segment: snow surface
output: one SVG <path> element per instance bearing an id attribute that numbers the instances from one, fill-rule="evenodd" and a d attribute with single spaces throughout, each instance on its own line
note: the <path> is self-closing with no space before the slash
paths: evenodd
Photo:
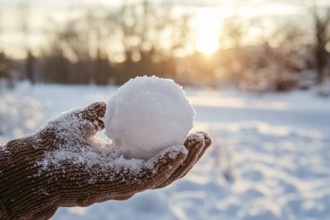
<path id="1" fill-rule="evenodd" d="M 122 155 L 126 158 L 131 158 L 148 159 L 158 154 L 161 150 L 171 146 L 179 146 L 183 144 L 189 132 L 193 125 L 194 109 L 189 103 L 182 88 L 172 80 L 155 77 L 149 77 L 145 76 L 135 78 L 130 80 L 116 91 L 108 101 L 105 116 L 105 133 L 112 141 L 113 152 L 115 152 L 115 157 Z"/>
<path id="2" fill-rule="evenodd" d="M 47 104 L 44 104 L 32 98 L 19 94 L 14 91 L 0 91 L 0 143 L 3 137 L 9 138 L 15 136 L 22 136 L 28 132 L 37 129 L 40 125 L 40 123 L 43 119 L 43 113 L 47 108 Z"/>
<path id="3" fill-rule="evenodd" d="M 55 220 L 79 219 L 86 220 L 152 219 L 168 220 L 246 219 L 330 219 L 330 127 L 330 99 L 316 97 L 317 91 L 294 92 L 281 94 L 251 95 L 233 91 L 220 91 L 205 89 L 184 89 L 196 110 L 196 120 L 194 130 L 205 130 L 213 137 L 213 145 L 187 176 L 164 189 L 147 191 L 136 195 L 127 201 L 110 201 L 84 208 L 79 207 L 59 209 L 53 218 Z M 105 100 L 118 88 L 110 87 L 80 86 L 38 85 L 33 88 L 27 84 L 20 84 L 14 92 L 17 97 L 27 96 L 40 103 L 47 103 L 48 109 L 42 113 L 44 117 L 43 123 L 59 116 L 61 112 L 78 107 L 84 107 L 95 101 Z M 3 144 L 16 134 L 9 132 L 1 135 Z M 0 120 L 9 120 L 9 117 L 4 117 Z M 5 98 L 0 93 L 0 101 Z M 28 112 L 34 109 L 26 107 Z"/>

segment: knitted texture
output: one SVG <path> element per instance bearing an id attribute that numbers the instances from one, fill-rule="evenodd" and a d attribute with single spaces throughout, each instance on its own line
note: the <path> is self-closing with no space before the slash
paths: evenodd
<path id="1" fill-rule="evenodd" d="M 161 188 L 184 176 L 202 156 L 211 143 L 210 139 L 207 134 L 202 132 L 189 135 L 183 146 L 171 147 L 160 153 L 156 156 L 146 161 L 138 160 L 127 160 L 123 158 L 112 158 L 108 152 L 99 148 L 94 139 L 96 133 L 104 128 L 103 118 L 106 106 L 102 101 L 91 105 L 84 109 L 66 113 L 57 119 L 48 123 L 46 127 L 34 135 L 27 137 L 10 141 L 4 147 L 0 147 L 0 219 L 50 219 L 59 207 L 85 206 L 108 200 L 121 200 L 128 199 L 136 193 L 151 189 Z"/>

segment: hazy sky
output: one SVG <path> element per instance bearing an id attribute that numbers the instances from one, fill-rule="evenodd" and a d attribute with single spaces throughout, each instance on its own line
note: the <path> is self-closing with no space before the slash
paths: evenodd
<path id="1" fill-rule="evenodd" d="M 217 44 L 219 32 L 221 24 L 225 17 L 235 14 L 243 16 L 278 16 L 300 14 L 306 13 L 306 8 L 303 3 L 309 0 L 179 0 L 181 1 L 171 0 L 179 10 L 189 10 L 194 11 L 194 17 L 192 24 L 196 30 L 197 46 L 202 50 L 209 50 Z M 42 30 L 46 17 L 50 16 L 60 19 L 69 12 L 82 9 L 106 6 L 113 7 L 119 6 L 124 1 L 112 0 L 0 0 L 0 31 L 2 30 L 0 37 L 0 50 L 4 48 L 6 52 L 12 53 L 14 50 L 17 55 L 22 43 L 22 36 L 19 31 L 21 26 L 18 21 L 20 17 L 19 9 L 23 7 L 29 8 L 29 16 L 33 36 L 29 40 L 31 44 L 42 44 Z M 329 0 L 316 1 L 321 5 L 324 4 L 330 4 Z M 142 1 L 140 0 L 127 0 L 131 3 Z M 159 2 L 162 0 L 155 0 L 151 2 Z"/>
<path id="2" fill-rule="evenodd" d="M 23 4 L 29 5 L 33 7 L 58 9 L 65 8 L 69 5 L 73 5 L 81 7 L 92 7 L 98 5 L 112 5 L 114 6 L 119 5 L 125 1 L 111 0 L 55 0 L 57 1 L 51 0 L 0 0 L 1 10 L 7 9 L 11 9 Z M 172 2 L 177 5 L 185 6 L 198 7 L 227 7 L 225 6 L 234 7 L 245 7 L 243 6 L 252 7 L 257 7 L 261 5 L 270 4 L 275 5 L 281 4 L 285 5 L 292 4 L 301 4 L 304 0 L 252 0 L 178 0 L 169 0 L 166 2 Z M 137 2 L 141 2 L 143 0 L 127 0 L 127 2 L 133 3 Z M 154 0 L 151 2 L 160 2 L 165 0 Z M 319 2 L 329 2 L 326 0 L 324 0 Z"/>

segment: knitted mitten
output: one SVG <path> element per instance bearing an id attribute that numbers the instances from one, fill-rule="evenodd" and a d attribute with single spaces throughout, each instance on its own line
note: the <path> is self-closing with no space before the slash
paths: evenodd
<path id="1" fill-rule="evenodd" d="M 104 128 L 103 119 L 106 107 L 105 103 L 99 102 L 91 105 L 84 109 L 69 112 L 50 122 L 39 132 L 31 136 L 10 141 L 4 147 L 0 147 L 0 219 L 48 219 L 54 214 L 58 207 L 85 206 L 108 200 L 119 200 L 128 199 L 136 193 L 146 190 L 165 187 L 186 174 L 201 157 L 212 142 L 206 133 L 196 133 L 188 136 L 183 146 L 171 147 L 163 151 L 156 156 L 146 161 L 135 159 L 116 158 L 110 157 L 111 153 L 101 146 L 95 138 L 95 133 Z"/>

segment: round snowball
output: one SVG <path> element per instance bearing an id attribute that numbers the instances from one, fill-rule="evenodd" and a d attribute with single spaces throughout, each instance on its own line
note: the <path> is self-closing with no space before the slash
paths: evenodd
<path id="1" fill-rule="evenodd" d="M 183 89 L 172 80 L 155 77 L 147 77 L 145 76 L 132 79 L 122 86 L 117 91 L 108 101 L 105 116 L 105 132 L 108 137 L 112 139 L 115 152 L 117 156 L 122 155 L 127 158 L 149 159 L 165 148 L 173 146 L 178 146 L 183 144 L 189 131 L 193 127 L 194 110 L 186 98 Z"/>

